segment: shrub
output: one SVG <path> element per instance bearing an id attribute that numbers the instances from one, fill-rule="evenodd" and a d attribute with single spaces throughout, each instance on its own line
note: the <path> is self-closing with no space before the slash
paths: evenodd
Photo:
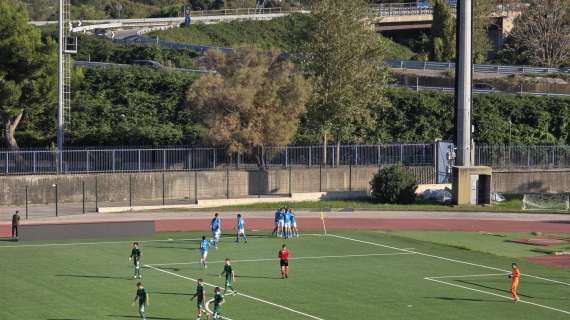
<path id="1" fill-rule="evenodd" d="M 393 166 L 382 168 L 377 172 L 370 183 L 372 190 L 371 195 L 373 200 L 380 203 L 388 203 L 407 204 L 415 202 L 415 192 L 417 188 L 417 184 L 414 175 L 408 172 L 402 164 L 398 164 Z"/>

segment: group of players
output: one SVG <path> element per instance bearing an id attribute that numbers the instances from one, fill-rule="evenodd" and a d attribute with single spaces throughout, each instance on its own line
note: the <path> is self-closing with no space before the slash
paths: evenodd
<path id="1" fill-rule="evenodd" d="M 299 237 L 299 233 L 296 220 L 296 217 L 293 209 L 284 207 L 283 207 L 275 211 L 275 220 L 274 218 L 275 226 L 272 235 L 276 235 L 285 239 L 295 237 Z"/>
<path id="2" fill-rule="evenodd" d="M 206 306 L 207 302 L 203 279 L 198 279 L 196 291 L 191 300 L 196 298 L 197 306 L 197 319 L 201 319 L 204 314 L 209 319 L 221 319 L 221 306 L 225 303 L 224 296 L 229 288 L 232 295 L 236 295 L 237 291 L 233 286 L 236 276 L 231 263 L 231 259 L 226 258 L 224 262 L 224 267 L 219 277 L 225 276 L 225 283 L 223 293 L 220 287 L 215 287 L 214 292 L 213 305 L 213 309 L 210 313 Z M 283 207 L 277 210 L 275 214 L 275 228 L 272 234 L 285 238 L 298 237 L 299 234 L 295 217 L 294 211 Z M 209 227 L 211 234 L 211 239 L 209 240 L 203 235 L 199 245 L 200 255 L 200 262 L 205 270 L 207 267 L 207 260 L 209 248 L 213 245 L 217 251 L 222 233 L 222 228 L 221 219 L 216 212 L 210 223 Z M 136 294 L 133 305 L 138 301 L 140 319 L 145 320 L 145 309 L 149 306 L 150 302 L 149 296 L 142 282 L 138 282 Z M 281 278 L 286 280 L 289 276 L 289 250 L 284 243 L 278 253 L 278 257 L 280 261 Z M 142 253 L 138 242 L 134 242 L 129 259 L 134 263 L 134 279 L 142 279 L 140 268 L 140 262 Z M 247 244 L 247 237 L 245 233 L 245 220 L 242 214 L 237 214 L 236 231 L 236 243 L 243 239 Z"/>

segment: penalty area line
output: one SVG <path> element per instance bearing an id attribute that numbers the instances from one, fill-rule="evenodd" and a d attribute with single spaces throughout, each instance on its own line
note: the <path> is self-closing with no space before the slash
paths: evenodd
<path id="1" fill-rule="evenodd" d="M 365 257 L 386 256 L 411 255 L 414 253 L 399 252 L 394 253 L 386 253 L 364 254 L 342 255 L 313 256 L 299 257 L 292 257 L 288 260 L 307 260 L 324 259 L 347 258 Z M 201 262 L 195 261 L 193 262 L 184 262 L 166 263 L 162 263 L 148 264 L 148 266 L 163 266 L 184 265 L 188 265 L 201 264 Z M 275 261 L 279 261 L 279 258 L 262 258 L 260 259 L 250 259 L 236 260 L 232 260 L 232 263 L 253 262 Z M 208 264 L 223 263 L 226 261 L 224 260 L 219 260 L 217 261 L 211 261 L 207 262 Z"/>
<path id="2" fill-rule="evenodd" d="M 507 296 L 491 292 L 473 288 L 468 287 L 456 284 L 433 278 L 427 277 L 423 279 L 430 281 L 436 282 L 438 283 L 447 285 L 477 292 L 498 297 L 510 300 L 512 300 L 512 297 Z M 570 311 L 568 311 L 552 307 L 547 306 L 540 304 L 524 300 L 519 300 L 518 304 L 519 303 L 523 303 L 550 310 L 559 312 L 570 315 Z"/>
<path id="3" fill-rule="evenodd" d="M 323 319 L 291 308 L 275 303 L 262 299 L 249 295 L 239 292 L 238 291 L 237 295 L 256 301 L 276 307 L 285 310 L 313 319 L 318 320 L 325 320 Z M 164 273 L 184 279 L 192 281 L 197 283 L 197 279 L 185 276 L 169 271 L 158 268 L 151 265 L 144 265 L 147 267 L 163 273 Z M 212 287 L 218 287 L 218 286 L 205 282 L 203 283 L 206 285 Z"/>

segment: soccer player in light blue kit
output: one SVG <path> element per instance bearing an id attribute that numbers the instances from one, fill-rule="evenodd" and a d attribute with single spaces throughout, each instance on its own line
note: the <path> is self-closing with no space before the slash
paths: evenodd
<path id="1" fill-rule="evenodd" d="M 214 217 L 211 221 L 210 228 L 212 235 L 213 238 L 211 242 L 215 246 L 216 250 L 218 249 L 218 245 L 222 231 L 221 228 L 221 220 L 219 217 L 218 213 L 215 213 Z"/>
<path id="2" fill-rule="evenodd" d="M 236 240 L 239 244 L 240 234 L 243 238 L 245 243 L 247 243 L 247 238 L 245 234 L 245 220 L 242 215 L 238 213 L 237 216 L 237 223 L 236 227 L 237 233 Z"/>
<path id="3" fill-rule="evenodd" d="M 277 235 L 281 237 L 285 237 L 285 218 L 286 210 L 284 207 L 280 209 L 279 213 L 278 222 L 278 226 Z"/>
<path id="4" fill-rule="evenodd" d="M 287 239 L 288 238 L 292 237 L 291 222 L 291 212 L 289 208 L 287 208 L 283 215 L 284 216 L 284 220 L 283 237 Z"/>
<path id="5" fill-rule="evenodd" d="M 208 240 L 207 241 L 206 236 L 202 236 L 202 240 L 200 242 L 200 248 L 201 257 L 200 261 L 205 269 L 206 267 L 207 269 L 207 260 L 208 252 L 210 244 Z"/>
<path id="6" fill-rule="evenodd" d="M 275 211 L 274 222 L 274 229 L 272 233 L 272 235 L 279 235 L 279 222 L 281 214 L 281 209 L 283 208 L 280 208 Z"/>
<path id="7" fill-rule="evenodd" d="M 295 237 L 299 237 L 299 233 L 296 220 L 295 214 L 293 209 L 290 210 L 291 218 L 290 216 L 291 222 L 292 235 Z"/>

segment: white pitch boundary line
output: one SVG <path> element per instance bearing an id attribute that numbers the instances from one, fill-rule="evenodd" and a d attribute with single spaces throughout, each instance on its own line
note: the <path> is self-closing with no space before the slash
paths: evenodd
<path id="1" fill-rule="evenodd" d="M 316 320 L 325 320 L 323 319 L 303 312 L 281 305 L 265 300 L 248 295 L 241 292 L 239 292 L 236 294 L 247 298 L 253 300 L 260 302 L 282 309 Z M 179 274 L 158 268 L 151 265 L 146 265 L 144 266 L 155 270 L 161 272 L 172 275 L 177 277 L 195 282 L 197 282 L 197 280 L 193 278 L 184 276 Z M 204 284 L 213 287 L 217 287 L 217 286 L 204 282 Z"/>
<path id="2" fill-rule="evenodd" d="M 474 266 L 487 269 L 510 273 L 510 271 L 498 268 L 487 266 L 466 261 L 449 258 L 434 255 L 406 249 L 399 248 L 367 241 L 336 235 L 331 234 L 327 235 L 338 238 L 367 244 L 391 249 L 415 254 L 447 261 Z M 542 280 L 549 282 L 570 286 L 570 283 L 568 283 L 556 280 L 541 277 L 523 273 L 520 274 L 524 276 Z"/>
<path id="3" fill-rule="evenodd" d="M 477 292 L 489 295 L 491 295 L 503 298 L 510 300 L 512 300 L 512 297 L 507 296 L 495 293 L 477 289 L 464 286 L 432 278 L 428 277 L 423 278 L 427 280 L 443 284 L 460 288 Z M 519 300 L 520 303 L 523 303 L 550 310 L 559 312 L 570 315 L 570 311 L 568 311 L 547 306 L 532 302 L 523 300 Z"/>
<path id="4" fill-rule="evenodd" d="M 213 315 L 213 312 L 210 310 L 209 305 L 211 303 L 215 300 L 213 299 L 208 300 L 205 304 L 205 308 L 207 312 L 211 315 Z M 223 319 L 228 320 L 232 320 L 231 318 L 223 316 L 220 315 L 220 318 Z"/>
<path id="5" fill-rule="evenodd" d="M 382 256 L 410 255 L 414 253 L 400 252 L 395 253 L 383 253 L 365 254 L 343 255 L 314 256 L 298 257 L 292 257 L 288 260 L 302 260 L 317 259 L 340 258 L 367 257 Z M 148 266 L 163 266 L 184 265 L 188 265 L 201 264 L 201 262 L 196 261 L 192 262 L 165 263 L 152 264 L 148 264 Z M 251 262 L 276 261 L 280 260 L 277 258 L 262 258 L 260 259 L 232 260 L 232 263 Z M 217 260 L 219 261 L 214 261 L 206 262 L 209 264 L 220 263 L 224 263 L 226 260 Z"/>
<path id="6" fill-rule="evenodd" d="M 5 248 L 11 248 L 34 247 L 48 247 L 52 246 L 56 247 L 61 246 L 72 246 L 91 245 L 108 244 L 112 244 L 131 243 L 137 241 L 141 243 L 150 242 L 158 242 L 181 241 L 198 241 L 202 238 L 190 238 L 188 239 L 171 239 L 149 240 L 129 240 L 115 241 L 87 242 L 65 243 L 58 243 L 36 244 L 31 244 L 9 245 L 0 245 L 0 249 Z M 223 239 L 233 239 L 236 237 L 229 235 L 220 237 Z M 320 234 L 302 234 L 305 236 L 320 236 Z"/>
<path id="7" fill-rule="evenodd" d="M 73 246 L 90 245 L 111 244 L 132 243 L 136 241 L 140 243 L 159 242 L 187 241 L 197 241 L 202 239 L 200 238 L 192 238 L 188 239 L 171 239 L 149 240 L 130 240 L 107 242 L 101 241 L 103 242 L 88 242 L 66 243 L 54 243 L 46 244 L 12 245 L 8 245 L 0 246 L 0 248 L 11 248 L 32 247 L 47 247 L 52 246 L 56 247 L 61 246 Z"/>

